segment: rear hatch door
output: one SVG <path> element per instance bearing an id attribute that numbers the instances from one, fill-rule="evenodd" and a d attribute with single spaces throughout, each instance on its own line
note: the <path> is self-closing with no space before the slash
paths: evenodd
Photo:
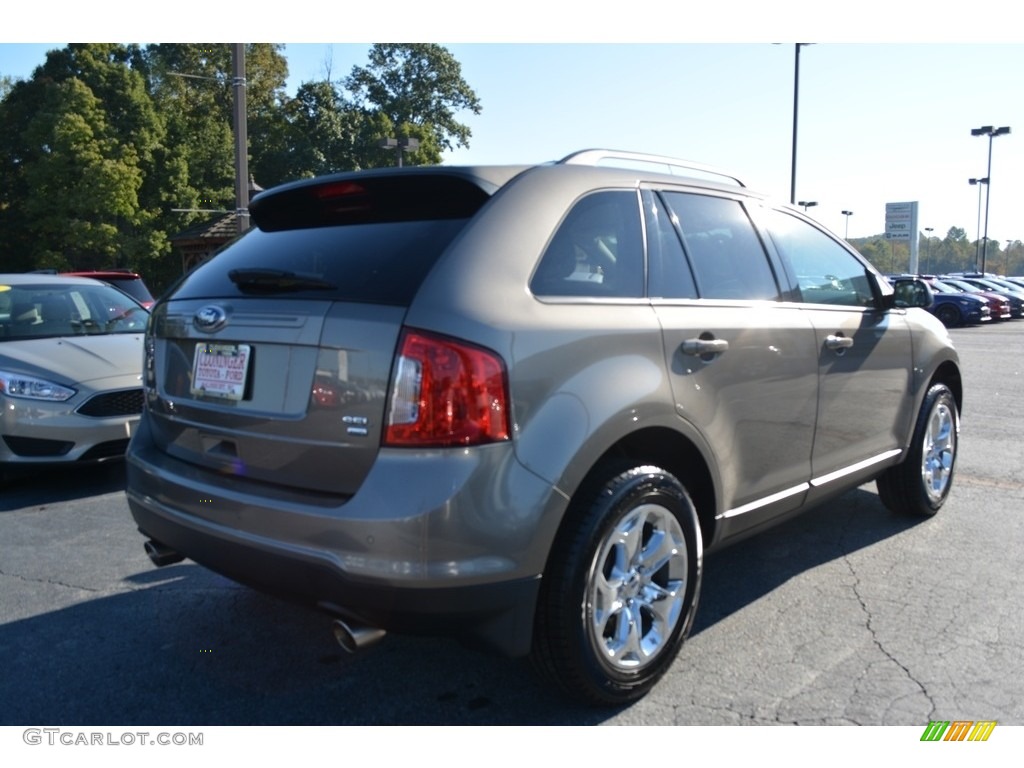
<path id="1" fill-rule="evenodd" d="M 217 472 L 273 484 L 345 496 L 355 493 L 378 453 L 385 420 L 393 360 L 406 311 L 425 275 L 496 187 L 473 177 L 419 170 L 408 175 L 345 175 L 289 186 L 254 199 L 252 211 L 256 227 L 188 276 L 154 311 L 147 343 L 147 415 L 157 446 L 174 457 Z"/>

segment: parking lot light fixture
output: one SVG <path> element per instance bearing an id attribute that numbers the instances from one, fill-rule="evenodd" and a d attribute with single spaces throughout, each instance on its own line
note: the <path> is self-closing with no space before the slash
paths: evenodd
<path id="1" fill-rule="evenodd" d="M 986 265 L 987 240 L 989 205 L 991 187 L 990 186 L 992 154 L 992 140 L 997 136 L 1009 134 L 1011 130 L 1009 126 L 1004 126 L 997 128 L 993 128 L 993 126 L 984 126 L 971 130 L 971 136 L 989 136 L 987 176 L 985 181 L 988 186 L 986 195 L 984 241 L 982 246 L 980 271 L 984 274 Z"/>
<path id="2" fill-rule="evenodd" d="M 818 205 L 817 201 L 799 201 L 797 204 L 803 207 L 805 212 L 806 212 L 808 208 Z"/>
<path id="3" fill-rule="evenodd" d="M 397 167 L 403 167 L 403 155 L 404 151 L 414 151 L 418 149 L 420 144 L 419 140 L 415 138 L 403 137 L 396 138 L 386 138 L 379 140 L 378 145 L 382 148 L 395 150 L 397 157 Z"/>
<path id="4" fill-rule="evenodd" d="M 845 230 L 844 239 L 848 240 L 849 216 L 853 215 L 853 211 L 848 210 L 844 210 L 840 213 L 845 216 L 846 223 Z"/>

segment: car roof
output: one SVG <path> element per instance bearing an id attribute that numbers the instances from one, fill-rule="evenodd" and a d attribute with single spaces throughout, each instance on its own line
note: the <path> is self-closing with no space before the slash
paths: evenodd
<path id="1" fill-rule="evenodd" d="M 79 284 L 91 285 L 96 284 L 104 284 L 100 281 L 87 277 L 67 275 L 57 275 L 38 273 L 9 273 L 0 275 L 0 285 L 18 286 L 25 285 L 47 285 L 52 284 L 56 285 Z"/>
<path id="2" fill-rule="evenodd" d="M 128 270 L 118 270 L 85 270 L 65 272 L 59 274 L 67 276 L 92 277 L 102 280 L 141 280 L 141 275 L 135 272 Z"/>
<path id="3" fill-rule="evenodd" d="M 452 165 L 388 167 L 335 173 L 299 180 L 274 187 L 256 195 L 252 202 L 254 208 L 267 203 L 269 199 L 294 190 L 337 182 L 371 178 L 437 176 L 455 177 L 476 185 L 490 195 L 522 173 L 534 169 L 563 167 L 590 168 L 593 174 L 606 174 L 609 181 L 630 179 L 634 182 L 645 180 L 691 184 L 734 191 L 741 190 L 746 194 L 761 198 L 765 196 L 751 191 L 739 177 L 730 171 L 697 162 L 659 155 L 607 149 L 587 149 L 574 152 L 556 161 L 514 165 Z"/>

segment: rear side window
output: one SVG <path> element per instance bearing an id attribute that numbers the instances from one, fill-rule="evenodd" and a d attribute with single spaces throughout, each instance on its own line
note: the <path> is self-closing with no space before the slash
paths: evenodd
<path id="1" fill-rule="evenodd" d="M 696 299 L 698 295 L 692 272 L 681 243 L 678 224 L 668 212 L 660 198 L 644 193 L 645 217 L 650 275 L 649 294 L 652 298 L 685 299 Z"/>
<path id="2" fill-rule="evenodd" d="M 639 202 L 636 191 L 617 190 L 592 193 L 576 202 L 556 231 L 539 264 L 530 285 L 531 290 L 538 296 L 574 296 L 628 298 L 642 298 L 644 289 L 643 246 Z"/>
<path id="3" fill-rule="evenodd" d="M 682 236 L 683 245 L 690 261 L 700 297 L 710 299 L 761 300 L 777 300 L 779 296 L 778 286 L 763 245 L 741 203 L 732 199 L 678 192 L 665 192 L 664 199 Z"/>
<path id="4" fill-rule="evenodd" d="M 866 267 L 852 254 L 822 231 L 795 217 L 778 211 L 770 211 L 768 220 L 771 237 L 782 257 L 787 262 L 796 279 L 802 302 L 868 308 L 877 306 Z"/>
<path id="5" fill-rule="evenodd" d="M 442 175 L 330 176 L 312 184 L 297 184 L 266 193 L 255 200 L 250 210 L 256 226 L 186 278 L 174 293 L 177 298 L 232 297 L 242 295 L 262 295 L 407 305 L 436 260 L 490 196 L 487 192 L 466 179 Z"/>

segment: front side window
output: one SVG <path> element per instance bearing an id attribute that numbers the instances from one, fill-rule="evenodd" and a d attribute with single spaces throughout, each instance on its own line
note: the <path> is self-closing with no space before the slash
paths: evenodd
<path id="1" fill-rule="evenodd" d="M 789 264 L 798 284 L 801 302 L 871 308 L 877 305 L 867 269 L 858 259 L 825 233 L 800 219 L 779 211 L 771 211 L 769 215 L 769 226 L 772 239 L 781 255 Z"/>
<path id="2" fill-rule="evenodd" d="M 576 296 L 622 298 L 638 298 L 643 296 L 644 286 L 643 245 L 637 193 L 631 190 L 595 192 L 577 201 L 556 231 L 542 257 L 530 285 L 532 292 L 539 296 Z"/>
<path id="3" fill-rule="evenodd" d="M 700 297 L 708 299 L 753 300 L 778 300 L 779 292 L 776 280 L 763 245 L 741 203 L 732 199 L 680 192 L 666 192 L 664 198 L 681 233 L 684 247 L 692 267 Z"/>

